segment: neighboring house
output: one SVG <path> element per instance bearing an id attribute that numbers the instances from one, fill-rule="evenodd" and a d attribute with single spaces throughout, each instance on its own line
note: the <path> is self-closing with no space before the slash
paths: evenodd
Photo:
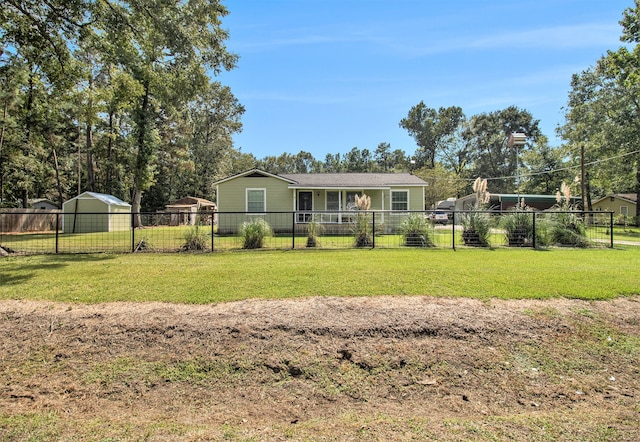
<path id="1" fill-rule="evenodd" d="M 166 211 L 171 214 L 170 221 L 170 225 L 195 225 L 197 220 L 197 212 L 216 212 L 216 205 L 214 202 L 201 198 L 188 196 L 173 202 L 166 206 Z M 208 214 L 206 220 L 200 220 L 201 223 L 206 224 L 210 224 L 210 218 Z"/>
<path id="2" fill-rule="evenodd" d="M 59 210 L 60 208 L 59 204 L 48 199 L 44 198 L 40 198 L 34 199 L 29 200 L 29 204 L 30 208 L 34 209 L 47 210 Z"/>
<path id="3" fill-rule="evenodd" d="M 524 200 L 525 205 L 531 209 L 543 211 L 551 208 L 557 204 L 556 195 L 516 194 L 490 194 L 490 199 L 486 206 L 488 210 L 494 210 L 501 211 L 513 209 L 517 204 L 518 200 Z M 460 211 L 470 210 L 474 206 L 476 199 L 475 193 L 457 199 L 455 206 L 455 210 Z M 581 197 L 571 197 L 571 206 L 581 205 Z"/>
<path id="4" fill-rule="evenodd" d="M 593 202 L 592 205 L 594 211 L 601 211 L 612 212 L 616 215 L 621 215 L 629 217 L 635 217 L 636 213 L 637 199 L 637 194 L 610 194 Z"/>
<path id="5" fill-rule="evenodd" d="M 356 210 L 355 196 L 365 194 L 371 198 L 371 210 L 400 211 L 424 211 L 425 189 L 428 183 L 409 173 L 336 173 L 314 174 L 273 174 L 257 169 L 253 169 L 216 182 L 217 207 L 219 212 L 218 232 L 234 231 L 237 227 L 237 218 L 222 215 L 226 213 L 237 212 L 260 215 L 269 212 L 295 212 L 294 224 L 306 224 L 312 220 L 312 211 L 317 212 L 313 219 L 322 223 L 341 224 L 350 221 L 349 214 L 344 212 Z M 276 230 L 292 227 L 291 216 L 278 218 L 269 224 Z M 393 216 L 393 214 L 383 214 L 380 216 Z"/>
<path id="6" fill-rule="evenodd" d="M 121 230 L 127 230 L 131 228 L 131 205 L 114 196 L 105 194 L 90 192 L 85 192 L 65 202 L 62 209 L 63 215 L 62 219 L 63 233 L 70 233 L 107 232 Z"/>

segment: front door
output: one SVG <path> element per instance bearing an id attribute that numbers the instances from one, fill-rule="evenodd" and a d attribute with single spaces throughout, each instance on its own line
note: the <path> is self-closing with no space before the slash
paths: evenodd
<path id="1" fill-rule="evenodd" d="M 309 191 L 299 191 L 298 194 L 298 212 L 311 212 L 313 209 L 313 193 Z M 303 223 L 307 223 L 311 221 L 312 215 L 311 213 L 298 213 L 298 222 Z"/>

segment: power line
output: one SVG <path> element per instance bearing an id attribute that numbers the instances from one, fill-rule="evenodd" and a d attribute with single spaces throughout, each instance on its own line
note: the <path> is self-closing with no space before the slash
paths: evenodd
<path id="1" fill-rule="evenodd" d="M 493 181 L 511 179 L 536 176 L 571 170 L 581 168 L 580 164 L 577 165 L 537 172 L 532 172 L 519 175 L 506 176 L 486 178 L 489 181 Z M 615 156 L 586 163 L 585 166 L 591 166 L 640 153 L 640 149 Z M 432 177 L 427 176 L 426 179 L 441 180 L 454 181 L 473 182 L 477 178 L 454 178 Z"/>

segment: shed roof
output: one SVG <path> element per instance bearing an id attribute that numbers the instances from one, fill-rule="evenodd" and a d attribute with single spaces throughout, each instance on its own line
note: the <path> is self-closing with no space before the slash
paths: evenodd
<path id="1" fill-rule="evenodd" d="M 197 197 L 188 196 L 183 198 L 182 198 L 173 202 L 166 206 L 195 206 L 193 205 L 200 206 L 215 206 L 216 204 L 212 201 Z"/>
<path id="2" fill-rule="evenodd" d="M 65 204 L 71 201 L 78 199 L 97 199 L 109 205 L 125 206 L 127 207 L 132 206 L 127 203 L 112 195 L 105 194 L 87 191 L 67 201 Z"/>

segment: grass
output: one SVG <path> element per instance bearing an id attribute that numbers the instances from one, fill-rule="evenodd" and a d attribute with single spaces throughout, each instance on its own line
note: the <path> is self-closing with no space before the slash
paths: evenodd
<path id="1" fill-rule="evenodd" d="M 518 299 L 522 298 L 545 299 L 559 297 L 600 300 L 640 293 L 636 271 L 640 266 L 640 247 L 611 249 L 553 249 L 545 251 L 503 249 L 493 250 L 419 250 L 409 249 L 273 251 L 196 254 L 54 255 L 7 257 L 0 260 L 0 299 L 27 299 L 90 303 L 125 301 L 155 301 L 198 304 L 223 302 L 254 298 L 272 299 L 317 296 L 423 295 L 460 297 Z"/>

